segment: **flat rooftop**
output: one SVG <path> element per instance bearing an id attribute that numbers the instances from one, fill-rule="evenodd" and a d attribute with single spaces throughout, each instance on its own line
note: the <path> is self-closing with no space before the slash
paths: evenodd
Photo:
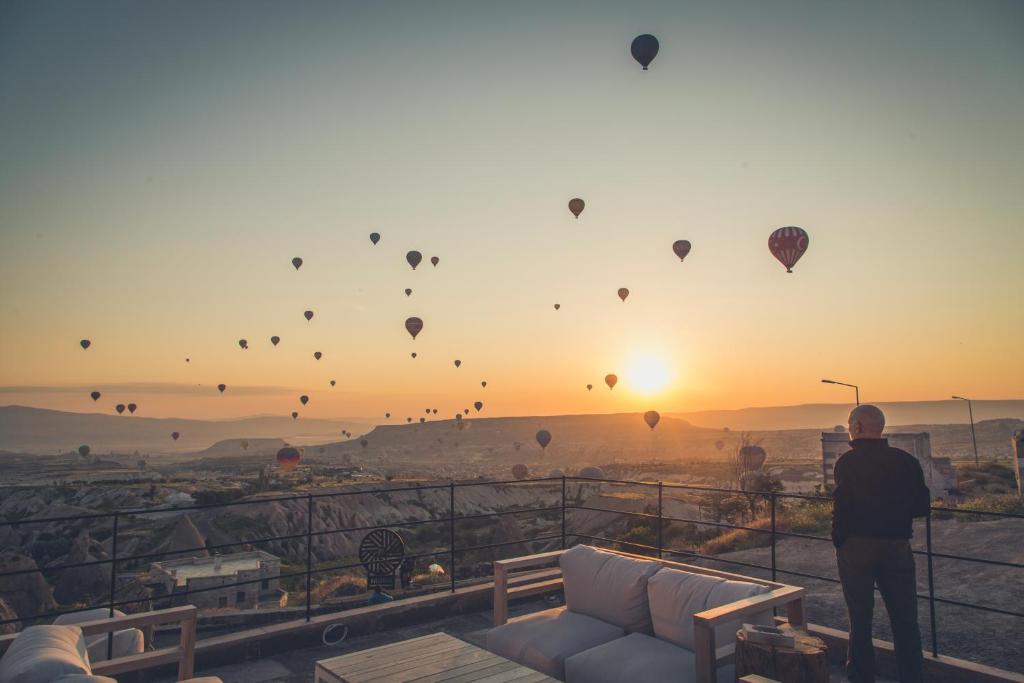
<path id="1" fill-rule="evenodd" d="M 158 567 L 169 573 L 173 570 L 177 586 L 185 586 L 189 578 L 231 577 L 242 571 L 259 569 L 261 564 L 273 561 L 279 561 L 277 557 L 263 551 L 248 551 L 209 558 L 190 558 L 152 563 L 152 567 Z"/>

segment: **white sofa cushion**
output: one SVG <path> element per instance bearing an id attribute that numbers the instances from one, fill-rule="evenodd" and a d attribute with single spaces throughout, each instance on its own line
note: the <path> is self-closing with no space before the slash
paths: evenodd
<path id="1" fill-rule="evenodd" d="M 725 580 L 715 586 L 707 597 L 705 609 L 709 609 L 725 605 L 769 592 L 769 588 L 763 585 L 747 582 Z M 742 623 L 751 623 L 773 625 L 772 613 L 769 609 L 756 614 L 740 617 L 735 620 L 721 624 L 715 627 L 716 647 L 721 647 L 734 642 L 736 633 Z"/>
<path id="2" fill-rule="evenodd" d="M 583 651 L 568 658 L 565 662 L 565 683 L 645 683 L 649 682 L 690 683 L 696 680 L 695 654 L 663 640 L 638 633 L 634 633 L 605 644 Z M 717 683 L 733 683 L 735 678 L 733 665 L 729 664 L 719 668 L 717 672 Z"/>
<path id="3" fill-rule="evenodd" d="M 564 663 L 567 658 L 580 652 L 622 637 L 624 633 L 622 628 L 560 607 L 546 610 L 515 619 L 504 625 L 493 628 L 487 634 L 486 647 L 489 651 L 535 670 L 560 679 L 564 679 Z"/>
<path id="4" fill-rule="evenodd" d="M 65 674 L 91 674 L 86 645 L 80 629 L 76 626 L 62 625 L 30 626 L 17 635 L 0 661 L 0 683 L 48 683 Z"/>
<path id="5" fill-rule="evenodd" d="M 144 652 L 145 648 L 144 635 L 142 631 L 136 628 L 120 629 L 113 632 L 112 654 L 114 659 Z M 75 624 L 109 618 L 109 608 L 98 608 L 60 615 L 54 620 L 54 624 L 62 625 Z M 89 654 L 89 659 L 91 663 L 107 660 L 107 634 L 97 634 L 86 637 L 86 644 Z M 120 617 L 126 616 L 124 612 L 114 609 L 114 617 Z"/>
<path id="6" fill-rule="evenodd" d="M 724 582 L 722 578 L 667 568 L 663 568 L 648 580 L 648 594 L 654 633 L 656 637 L 692 651 L 694 647 L 694 634 L 693 615 L 706 609 L 707 599 L 715 587 Z"/>
<path id="7" fill-rule="evenodd" d="M 629 632 L 652 633 L 647 587 L 648 578 L 656 573 L 661 566 L 657 562 L 634 559 L 582 545 L 578 545 L 563 553 L 559 561 L 563 576 L 566 605 L 570 611 L 589 616 L 618 626 Z"/>

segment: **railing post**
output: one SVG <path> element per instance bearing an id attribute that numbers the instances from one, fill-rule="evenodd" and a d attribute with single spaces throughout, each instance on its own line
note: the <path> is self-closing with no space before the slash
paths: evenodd
<path id="1" fill-rule="evenodd" d="M 659 481 L 658 484 L 658 517 L 657 538 L 658 558 L 661 559 L 663 555 L 663 482 Z"/>
<path id="2" fill-rule="evenodd" d="M 770 490 L 770 527 L 771 531 L 770 538 L 771 566 L 771 575 L 773 583 L 777 578 L 776 553 L 776 493 Z"/>
<path id="3" fill-rule="evenodd" d="M 456 564 L 455 541 L 455 489 L 454 482 L 450 482 L 449 488 L 450 498 L 449 533 L 449 546 L 450 556 L 449 561 L 450 567 L 449 571 L 450 577 L 450 590 L 454 594 L 456 586 Z"/>
<path id="4" fill-rule="evenodd" d="M 110 569 L 111 573 L 110 581 L 108 617 L 113 619 L 116 588 L 116 578 L 118 546 L 119 512 L 115 511 L 113 519 L 113 529 L 111 555 L 111 565 Z M 107 660 L 112 660 L 113 638 L 113 632 L 109 632 L 107 639 Z"/>
<path id="5" fill-rule="evenodd" d="M 566 549 L 566 478 L 564 474 L 561 478 L 561 549 Z"/>
<path id="6" fill-rule="evenodd" d="M 926 517 L 926 543 L 927 569 L 929 596 L 929 607 L 932 649 L 932 656 L 937 658 L 937 631 L 934 584 L 933 569 L 931 517 L 930 514 Z"/>
<path id="7" fill-rule="evenodd" d="M 313 498 L 311 492 L 307 497 L 307 520 L 306 543 L 306 601 L 305 618 L 308 623 L 311 619 L 311 586 L 312 564 L 312 530 Z"/>

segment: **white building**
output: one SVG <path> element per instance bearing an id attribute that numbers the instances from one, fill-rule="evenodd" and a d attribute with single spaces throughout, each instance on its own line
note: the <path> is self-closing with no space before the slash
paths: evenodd
<path id="1" fill-rule="evenodd" d="M 213 557 L 197 557 L 155 562 L 150 565 L 149 582 L 156 590 L 155 599 L 170 598 L 172 604 L 189 603 L 200 607 L 248 609 L 255 608 L 262 604 L 284 606 L 287 602 L 287 593 L 280 588 L 280 558 L 261 550 L 255 550 Z M 179 601 L 174 595 L 186 593 Z M 247 582 L 242 585 L 230 585 L 240 582 Z"/>

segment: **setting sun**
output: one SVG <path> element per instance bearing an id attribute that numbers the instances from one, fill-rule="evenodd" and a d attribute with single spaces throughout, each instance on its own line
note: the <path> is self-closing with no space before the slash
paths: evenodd
<path id="1" fill-rule="evenodd" d="M 656 394 L 666 389 L 671 381 L 671 372 L 668 366 L 662 358 L 652 355 L 640 355 L 633 358 L 629 365 L 626 377 L 629 385 L 633 390 L 646 395 Z"/>

